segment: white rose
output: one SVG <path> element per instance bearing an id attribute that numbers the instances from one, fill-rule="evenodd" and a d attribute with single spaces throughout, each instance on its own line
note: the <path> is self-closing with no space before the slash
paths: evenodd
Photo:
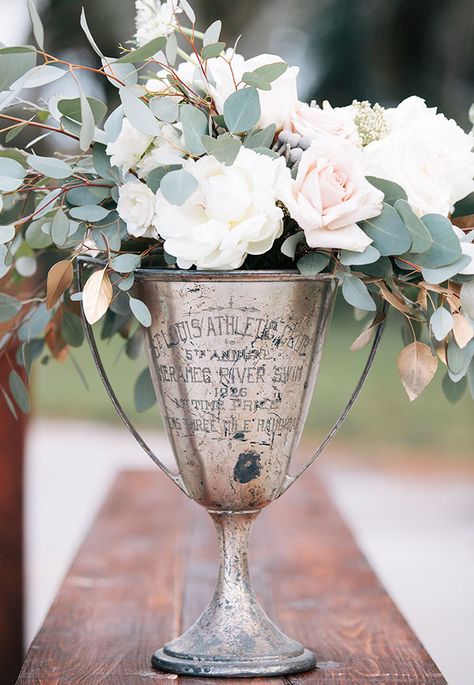
<path id="1" fill-rule="evenodd" d="M 147 154 L 138 162 L 137 167 L 140 178 L 145 179 L 149 173 L 160 166 L 173 165 L 181 165 L 185 154 L 183 147 L 182 136 L 173 125 L 165 123 L 161 127 L 161 135 L 155 138 L 153 142 L 154 146 L 152 150 Z"/>
<path id="2" fill-rule="evenodd" d="M 386 179 L 398 183 L 406 192 L 411 206 L 419 216 L 430 213 L 439 213 L 446 216 L 451 212 L 455 203 L 474 191 L 474 154 L 472 150 L 472 137 L 464 132 L 455 122 L 421 104 L 419 100 L 409 98 L 410 102 L 405 101 L 399 106 L 400 113 L 388 110 L 387 118 L 391 130 L 385 137 L 366 146 L 363 151 L 365 174 Z"/>
<path id="3" fill-rule="evenodd" d="M 372 186 L 365 178 L 361 161 L 361 151 L 339 138 L 329 135 L 317 137 L 312 144 L 303 154 L 299 164 L 296 178 L 291 184 L 289 192 L 281 198 L 287 207 L 291 215 L 305 232 L 306 241 L 310 247 L 333 248 L 362 252 L 372 241 L 356 223 L 377 216 L 382 212 L 383 194 Z"/>
<path id="4" fill-rule="evenodd" d="M 291 113 L 290 124 L 291 130 L 304 137 L 312 139 L 319 134 L 329 134 L 341 137 L 355 145 L 360 145 L 360 139 L 358 131 L 354 121 L 355 112 L 353 107 L 349 106 L 341 108 L 334 108 L 325 100 L 322 108 L 308 105 L 307 103 L 299 102 Z"/>
<path id="5" fill-rule="evenodd" d="M 260 67 L 284 61 L 279 56 L 265 54 L 246 60 L 240 55 L 228 50 L 225 59 L 221 57 L 210 60 L 209 71 L 211 77 L 209 90 L 214 99 L 218 113 L 223 114 L 225 100 L 236 90 L 236 86 L 241 80 L 244 72 L 251 72 Z M 284 74 L 271 83 L 271 90 L 267 91 L 259 90 L 261 114 L 258 126 L 264 128 L 274 123 L 279 131 L 290 124 L 290 116 L 298 101 L 297 86 L 298 67 L 289 67 Z M 226 60 L 231 60 L 231 68 L 229 64 Z"/>
<path id="6" fill-rule="evenodd" d="M 233 166 L 226 166 L 211 156 L 205 156 L 196 161 L 187 160 L 184 168 L 197 179 L 199 187 L 181 207 L 170 204 L 158 190 L 154 225 L 158 233 L 165 241 L 164 247 L 167 252 L 176 257 L 179 268 L 188 268 L 195 264 L 198 269 L 221 270 L 239 269 L 248 254 L 262 254 L 268 251 L 283 231 L 283 211 L 275 205 L 285 187 L 290 183 L 291 177 L 283 159 L 274 160 L 249 149 L 242 148 Z"/>
<path id="7" fill-rule="evenodd" d="M 127 230 L 130 235 L 137 237 L 154 237 L 154 230 L 152 224 L 154 219 L 156 198 L 152 191 L 144 183 L 131 181 L 125 184 L 119 188 L 119 199 L 117 207 L 117 212 L 127 225 Z"/>
<path id="8" fill-rule="evenodd" d="M 128 120 L 124 118 L 121 131 L 117 139 L 113 142 L 107 145 L 106 151 L 110 158 L 111 165 L 121 168 L 125 171 L 135 168 L 137 164 L 153 140 L 153 136 L 146 135 L 135 129 Z"/>

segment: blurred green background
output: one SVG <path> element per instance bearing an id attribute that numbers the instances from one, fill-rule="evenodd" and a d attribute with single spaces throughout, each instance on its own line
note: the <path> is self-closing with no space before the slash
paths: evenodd
<path id="1" fill-rule="evenodd" d="M 195 0 L 193 4 L 204 27 L 218 17 L 224 20 L 223 38 L 231 43 L 242 33 L 239 51 L 249 56 L 263 52 L 278 53 L 291 64 L 300 64 L 300 99 L 327 99 L 335 106 L 366 99 L 390 106 L 415 93 L 468 128 L 467 112 L 474 98 L 474 14 L 471 0 L 298 0 L 240 0 L 234 4 L 226 0 Z M 369 382 L 340 436 L 357 449 L 379 457 L 388 451 L 403 457 L 412 452 L 454 456 L 472 456 L 472 425 L 474 405 L 466 396 L 456 405 L 448 404 L 441 391 L 441 374 L 421 398 L 411 405 L 400 384 L 395 362 L 402 345 L 397 316 L 393 316 Z M 92 32 L 106 54 L 117 54 L 117 46 L 133 35 L 134 1 L 125 0 L 44 0 L 41 11 L 47 28 L 47 50 L 93 66 L 96 61 L 79 27 L 80 8 L 84 5 Z M 82 349 L 73 353 L 87 378 L 91 390 L 86 391 L 72 363 L 53 363 L 36 371 L 35 399 L 37 414 L 111 421 L 117 420 L 96 375 L 88 350 Z M 350 352 L 348 347 L 361 329 L 349 309 L 340 303 L 336 312 L 308 425 L 309 432 L 321 434 L 329 427 L 352 390 L 364 362 L 366 352 Z M 130 362 L 124 355 L 113 365 L 121 346 L 117 341 L 102 350 L 124 405 L 131 409 L 134 381 L 145 362 Z M 152 427 L 160 426 L 156 408 L 137 418 L 141 425 Z M 109 98 L 116 96 L 112 87 L 97 81 L 86 84 L 92 95 L 107 86 Z"/>

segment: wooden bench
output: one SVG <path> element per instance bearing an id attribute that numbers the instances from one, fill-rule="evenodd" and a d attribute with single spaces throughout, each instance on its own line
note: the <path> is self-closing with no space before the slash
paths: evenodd
<path id="1" fill-rule="evenodd" d="M 215 532 L 207 514 L 187 499 L 157 472 L 127 472 L 120 475 L 65 580 L 60 592 L 29 652 L 17 683 L 24 685 L 145 685 L 177 679 L 174 675 L 158 673 L 150 668 L 150 657 L 154 650 L 179 634 L 197 618 L 211 596 L 217 572 Z M 441 685 L 445 679 L 380 584 L 313 472 L 305 477 L 281 499 L 264 511 L 255 524 L 250 554 L 251 568 L 256 591 L 270 616 L 289 634 L 315 651 L 319 664 L 318 670 L 298 676 L 271 679 L 273 683 L 314 685 Z M 181 678 L 182 685 L 197 685 L 199 679 Z M 216 680 L 203 678 L 199 682 L 215 685 Z M 265 681 L 254 679 L 252 683 L 261 685 Z"/>

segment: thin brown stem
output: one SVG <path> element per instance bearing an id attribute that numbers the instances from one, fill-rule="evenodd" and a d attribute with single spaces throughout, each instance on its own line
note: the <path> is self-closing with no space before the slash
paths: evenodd
<path id="1" fill-rule="evenodd" d="M 63 129 L 61 129 L 37 122 L 26 120 L 8 115 L 0 113 L 0 118 L 4 119 L 9 121 L 16 122 L 16 124 L 22 124 L 31 126 L 45 130 L 48 130 L 53 132 L 62 134 L 73 139 L 77 141 L 80 139 L 73 134 Z"/>

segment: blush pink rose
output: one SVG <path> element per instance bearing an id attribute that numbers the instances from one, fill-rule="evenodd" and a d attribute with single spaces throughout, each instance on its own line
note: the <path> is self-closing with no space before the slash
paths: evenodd
<path id="1" fill-rule="evenodd" d="M 341 108 L 333 108 L 328 101 L 324 101 L 322 107 L 316 106 L 312 106 L 303 102 L 298 102 L 291 114 L 290 121 L 290 127 L 292 131 L 311 140 L 321 134 L 331 134 L 342 138 L 350 142 L 354 145 L 360 145 L 360 137 L 354 120 L 355 116 L 355 112 L 353 107 L 349 106 Z"/>
<path id="2" fill-rule="evenodd" d="M 382 208 L 384 195 L 365 179 L 358 149 L 334 136 L 318 136 L 303 154 L 298 167 L 297 176 L 286 189 L 281 199 L 287 207 L 291 215 L 304 231 L 308 245 L 312 247 L 343 249 L 362 253 L 372 241 L 356 223 L 380 215 Z"/>

